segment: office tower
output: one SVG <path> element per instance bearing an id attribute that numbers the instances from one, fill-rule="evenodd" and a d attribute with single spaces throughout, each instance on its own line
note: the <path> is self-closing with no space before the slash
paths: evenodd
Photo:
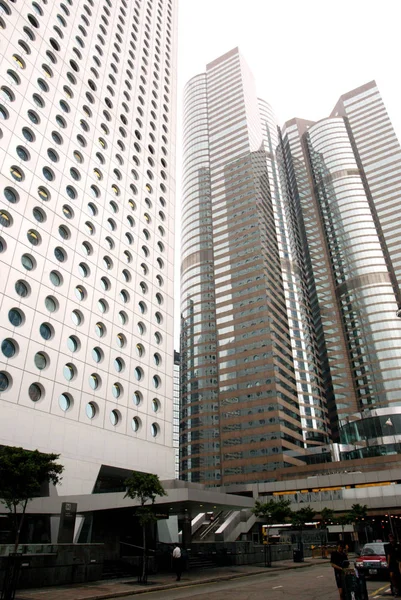
<path id="1" fill-rule="evenodd" d="M 95 488 L 101 491 L 106 478 L 109 484 L 117 467 L 122 478 L 127 469 L 153 472 L 164 478 L 174 478 L 174 451 L 172 441 L 173 395 L 173 287 L 176 87 L 176 0 L 80 0 L 20 2 L 0 1 L 1 56 L 0 61 L 1 94 L 0 103 L 0 247 L 1 291 L 0 444 L 60 453 L 65 466 L 62 493 L 89 493 Z"/>
<path id="2" fill-rule="evenodd" d="M 179 429 L 180 407 L 180 353 L 174 350 L 174 369 L 173 392 L 173 444 L 175 455 L 175 478 L 179 479 Z"/>
<path id="3" fill-rule="evenodd" d="M 371 82 L 342 96 L 329 117 L 314 124 L 297 119 L 287 122 L 283 130 L 283 145 L 287 160 L 288 181 L 299 218 L 300 229 L 304 232 L 304 245 L 308 249 L 314 290 L 317 299 L 315 317 L 322 330 L 321 358 L 325 368 L 328 401 L 334 439 L 342 441 L 341 455 L 346 458 L 394 453 L 398 451 L 401 429 L 400 417 L 401 386 L 399 378 L 401 363 L 401 322 L 396 313 L 401 304 L 400 285 L 400 270 L 401 226 L 397 209 L 400 199 L 401 155 L 400 147 L 375 82 Z"/>
<path id="4" fill-rule="evenodd" d="M 342 96 L 329 118 L 316 122 L 293 118 L 279 131 L 269 104 L 257 99 L 251 72 L 236 49 L 207 65 L 206 73 L 196 76 L 186 85 L 184 108 L 184 157 L 181 348 L 182 352 L 181 477 L 210 485 L 270 480 L 281 475 L 284 468 L 342 458 L 347 459 L 397 452 L 401 433 L 401 386 L 398 375 L 401 367 L 401 321 L 396 314 L 401 305 L 401 227 L 397 209 L 400 200 L 401 150 L 374 81 Z"/>
<path id="5" fill-rule="evenodd" d="M 270 106 L 257 98 L 253 78 L 237 48 L 208 65 L 206 72 L 193 78 L 186 86 L 184 102 L 184 169 L 181 272 L 182 282 L 181 367 L 181 478 L 191 481 L 198 481 L 211 485 L 273 479 L 276 469 L 303 464 L 309 446 L 320 445 L 328 440 L 324 401 L 319 370 L 312 362 L 318 351 L 313 331 L 306 319 L 301 323 L 301 313 L 309 314 L 308 298 L 298 284 L 300 267 L 292 253 L 297 243 L 290 237 L 280 185 L 279 167 L 275 157 L 278 133 Z M 295 330 L 301 355 L 294 364 L 292 334 Z M 304 398 L 311 402 L 312 411 L 306 414 Z"/>

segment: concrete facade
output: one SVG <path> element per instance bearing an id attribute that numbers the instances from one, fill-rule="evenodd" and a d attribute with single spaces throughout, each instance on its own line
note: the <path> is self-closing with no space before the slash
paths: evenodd
<path id="1" fill-rule="evenodd" d="M 70 0 L 63 2 L 0 1 L 1 29 L 0 84 L 0 249 L 1 305 L 0 444 L 59 453 L 65 468 L 61 494 L 91 494 L 101 465 L 156 473 L 163 478 L 174 477 L 173 417 L 173 295 L 176 85 L 176 0 L 125 2 Z"/>

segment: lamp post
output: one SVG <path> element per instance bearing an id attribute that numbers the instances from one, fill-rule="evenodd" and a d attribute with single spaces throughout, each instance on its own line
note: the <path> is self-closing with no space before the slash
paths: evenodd
<path id="1" fill-rule="evenodd" d="M 269 537 L 270 528 L 271 524 L 271 520 L 272 516 L 270 512 L 266 514 L 268 525 L 267 524 L 266 534 L 266 538 L 264 542 L 265 546 L 265 567 L 270 567 L 272 566 L 271 555 L 271 551 Z"/>

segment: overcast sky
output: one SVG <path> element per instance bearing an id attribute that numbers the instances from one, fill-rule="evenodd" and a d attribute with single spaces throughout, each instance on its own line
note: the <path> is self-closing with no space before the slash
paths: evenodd
<path id="1" fill-rule="evenodd" d="M 193 76 L 205 70 L 205 65 L 237 45 L 254 74 L 259 96 L 271 104 L 280 124 L 295 116 L 315 120 L 327 116 L 341 94 L 373 79 L 377 82 L 399 137 L 401 133 L 401 44 L 400 23 L 401 3 L 397 0 L 338 0 L 332 3 L 325 0 L 179 0 L 178 92 L 181 103 L 184 84 Z"/>
<path id="2" fill-rule="evenodd" d="M 181 169 L 181 108 L 184 85 L 192 76 L 205 71 L 206 64 L 233 48 L 238 46 L 254 75 L 259 96 L 271 104 L 280 125 L 287 120 L 294 117 L 316 120 L 328 116 L 341 95 L 373 79 L 377 82 L 399 140 L 401 140 L 401 45 L 400 20 L 401 4 L 399 0 L 339 0 L 332 2 L 325 0 L 179 0 L 178 91 L 177 198 L 176 257 L 179 266 L 179 228 Z M 176 279 L 176 327 L 179 322 L 179 291 L 177 274 Z"/>

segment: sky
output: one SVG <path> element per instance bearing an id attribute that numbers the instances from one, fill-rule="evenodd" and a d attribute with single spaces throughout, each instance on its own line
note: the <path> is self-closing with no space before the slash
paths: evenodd
<path id="1" fill-rule="evenodd" d="M 334 2 L 322 0 L 179 0 L 178 49 L 177 205 L 176 242 L 176 264 L 179 268 L 179 233 L 181 166 L 182 104 L 183 90 L 187 81 L 196 74 L 204 72 L 208 63 L 237 46 L 254 74 L 259 97 L 270 103 L 276 114 L 279 125 L 294 117 L 317 120 L 328 116 L 341 95 L 371 80 L 376 80 L 399 140 L 401 141 L 401 48 L 400 19 L 401 5 L 399 0 L 338 0 Z M 179 274 L 176 278 L 176 327 L 179 322 Z"/>

